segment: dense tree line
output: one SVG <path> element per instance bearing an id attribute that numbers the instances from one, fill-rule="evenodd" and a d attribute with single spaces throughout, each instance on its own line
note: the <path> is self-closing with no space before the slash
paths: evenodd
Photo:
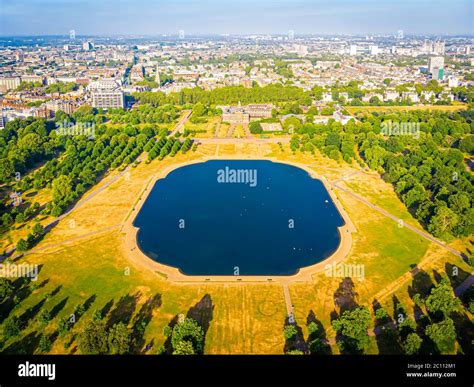
<path id="1" fill-rule="evenodd" d="M 467 236 L 474 232 L 474 212 L 472 206 L 472 198 L 474 194 L 473 178 L 467 167 L 465 159 L 472 150 L 474 125 L 472 110 L 461 113 L 449 113 L 418 111 L 387 114 L 360 114 L 358 123 L 352 120 L 345 126 L 331 119 L 328 124 L 300 124 L 296 126 L 297 133 L 292 139 L 290 144 L 293 151 L 314 152 L 316 148 L 329 157 L 337 161 L 344 159 L 347 163 L 355 160 L 379 172 L 387 182 L 393 184 L 395 190 L 412 214 L 433 235 L 444 238 Z M 415 124 L 416 132 L 405 135 L 388 135 L 381 133 L 384 126 L 394 122 Z"/>
<path id="2" fill-rule="evenodd" d="M 21 224 L 37 216 L 40 212 L 44 215 L 59 216 L 73 203 L 81 197 L 85 191 L 94 185 L 108 170 L 117 168 L 121 170 L 134 163 L 143 151 L 149 151 L 149 161 L 157 157 L 162 159 L 168 155 L 175 156 L 180 150 L 183 154 L 191 148 L 192 140 L 188 138 L 182 142 L 175 138 L 166 138 L 167 130 L 154 126 L 146 126 L 141 130 L 131 125 L 123 127 L 96 125 L 91 133 L 69 135 L 57 132 L 54 123 L 39 119 L 28 118 L 23 120 L 15 120 L 8 122 L 5 129 L 0 132 L 1 151 L 0 156 L 0 182 L 7 184 L 0 199 L 0 226 L 5 232 L 16 223 Z M 20 194 L 31 189 L 37 189 L 51 188 L 52 200 L 42 208 L 38 202 L 30 203 L 25 200 L 17 206 L 13 205 L 10 195 L 15 192 Z M 95 117 L 101 113 L 96 110 L 86 107 L 70 116 L 60 111 L 56 118 L 58 122 L 70 122 L 75 125 L 82 120 L 91 119 L 95 124 Z M 27 250 L 42 237 L 43 230 L 34 230 L 27 238 L 19 241 L 17 247 L 19 251 Z M 160 140 L 156 141 L 156 136 L 161 136 Z"/>

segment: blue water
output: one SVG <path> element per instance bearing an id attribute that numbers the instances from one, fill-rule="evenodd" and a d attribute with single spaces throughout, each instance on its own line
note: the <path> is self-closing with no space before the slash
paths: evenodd
<path id="1" fill-rule="evenodd" d="M 345 223 L 321 181 L 310 177 L 304 170 L 289 165 L 264 161 L 222 161 L 218 160 L 187 166 L 173 171 L 164 179 L 157 181 L 134 222 L 139 231 L 137 236 L 139 248 L 148 256 L 158 262 L 177 268 L 186 275 L 293 275 L 301 268 L 322 261 L 336 250 L 341 239 L 337 228 Z M 256 182 L 240 178 L 240 183 L 230 182 L 229 173 L 225 179 L 218 182 L 218 172 L 226 169 L 256 171 Z"/>

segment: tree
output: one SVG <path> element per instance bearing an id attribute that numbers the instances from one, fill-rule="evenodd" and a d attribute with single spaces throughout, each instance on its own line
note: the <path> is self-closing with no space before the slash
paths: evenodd
<path id="1" fill-rule="evenodd" d="M 125 354 L 129 352 L 130 346 L 130 333 L 126 325 L 120 322 L 116 324 L 111 327 L 108 333 L 108 339 L 109 353 L 114 354 Z"/>
<path id="2" fill-rule="evenodd" d="M 45 334 L 43 335 L 42 335 L 40 340 L 39 343 L 39 348 L 40 352 L 45 353 L 49 352 L 51 350 L 52 344 L 51 338 Z"/>
<path id="3" fill-rule="evenodd" d="M 263 131 L 261 124 L 258 122 L 251 122 L 249 126 L 249 129 L 252 134 L 261 134 Z"/>
<path id="4" fill-rule="evenodd" d="M 423 341 L 417 333 L 409 333 L 403 345 L 404 350 L 405 354 L 410 355 L 414 355 L 418 353 L 420 348 Z"/>
<path id="5" fill-rule="evenodd" d="M 52 188 L 53 200 L 56 204 L 68 199 L 71 197 L 73 190 L 73 184 L 71 178 L 68 176 L 62 175 L 52 181 Z"/>
<path id="6" fill-rule="evenodd" d="M 446 206 L 441 205 L 437 207 L 435 214 L 431 219 L 427 229 L 436 236 L 442 236 L 446 234 L 446 233 L 450 233 L 453 228 L 459 223 L 459 216 Z"/>
<path id="7" fill-rule="evenodd" d="M 16 246 L 16 250 L 19 252 L 23 252 L 27 250 L 28 250 L 29 247 L 27 241 L 23 239 L 20 239 L 17 244 Z"/>
<path id="8" fill-rule="evenodd" d="M 42 235 L 44 231 L 44 227 L 39 223 L 35 223 L 35 225 L 33 227 L 32 232 L 37 236 Z"/>
<path id="9" fill-rule="evenodd" d="M 463 152 L 472 154 L 474 151 L 474 134 L 473 136 L 472 134 L 467 136 L 460 141 L 459 148 Z"/>
<path id="10" fill-rule="evenodd" d="M 332 322 L 332 325 L 334 329 L 341 337 L 338 343 L 343 353 L 362 353 L 369 344 L 369 338 L 367 333 L 368 325 L 371 319 L 369 310 L 363 306 L 350 311 L 346 311 L 337 319 Z"/>
<path id="11" fill-rule="evenodd" d="M 195 353 L 192 342 L 188 341 L 181 341 L 176 344 L 176 346 L 173 352 L 174 355 L 194 355 Z"/>
<path id="12" fill-rule="evenodd" d="M 426 335 L 436 344 L 441 353 L 448 353 L 452 351 L 454 347 L 454 343 L 456 338 L 456 332 L 453 320 L 448 317 L 442 321 L 438 323 L 434 323 L 428 326 L 425 331 Z"/>
<path id="13" fill-rule="evenodd" d="M 8 339 L 18 336 L 21 330 L 21 324 L 20 320 L 16 317 L 12 317 L 5 322 L 4 327 L 3 333 L 5 338 Z"/>
<path id="14" fill-rule="evenodd" d="M 440 312 L 444 317 L 448 317 L 452 313 L 460 310 L 461 306 L 461 302 L 454 294 L 451 284 L 447 278 L 443 278 L 439 284 L 434 287 L 431 291 L 430 295 L 426 299 L 425 304 L 428 309 L 431 313 L 436 313 Z"/>
<path id="15" fill-rule="evenodd" d="M 0 303 L 7 299 L 13 294 L 14 288 L 13 284 L 12 283 L 8 278 L 0 277 Z"/>
<path id="16" fill-rule="evenodd" d="M 283 333 L 286 340 L 290 340 L 297 335 L 297 330 L 295 326 L 291 324 L 287 325 L 285 325 Z"/>
<path id="17" fill-rule="evenodd" d="M 177 349 L 180 342 L 186 341 L 192 344 L 193 349 L 196 354 L 202 354 L 204 349 L 204 330 L 200 327 L 196 321 L 190 318 L 186 318 L 174 326 L 171 339 L 172 346 L 175 351 Z"/>
<path id="18" fill-rule="evenodd" d="M 14 172 L 14 168 L 13 164 L 9 159 L 5 158 L 1 158 L 0 161 L 0 183 L 5 183 L 9 181 L 12 177 Z"/>
<path id="19" fill-rule="evenodd" d="M 83 354 L 106 354 L 108 350 L 107 333 L 105 325 L 105 321 L 101 320 L 97 321 L 92 320 L 86 327 L 82 334 L 80 335 L 79 348 Z"/>

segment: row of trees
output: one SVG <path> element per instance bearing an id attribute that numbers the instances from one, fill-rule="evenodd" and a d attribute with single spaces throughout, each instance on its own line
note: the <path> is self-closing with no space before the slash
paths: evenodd
<path id="1" fill-rule="evenodd" d="M 341 312 L 339 316 L 332 321 L 332 327 L 336 334 L 336 342 L 341 353 L 348 354 L 362 354 L 367 352 L 370 346 L 369 330 L 373 329 L 376 337 L 385 341 L 384 353 L 396 353 L 400 352 L 410 355 L 425 353 L 434 353 L 451 354 L 455 352 L 455 344 L 457 337 L 456 328 L 452 317 L 462 312 L 462 304 L 459 298 L 455 297 L 452 287 L 448 278 L 442 278 L 438 284 L 432 287 L 428 295 L 423 298 L 418 292 L 412 297 L 419 313 L 415 315 L 417 322 L 409 314 L 401 303 L 397 302 L 394 307 L 393 319 L 386 310 L 378 304 L 374 304 L 374 322 L 368 308 L 364 306 L 354 306 Z M 287 343 L 285 352 L 289 354 L 327 354 L 331 353 L 325 331 L 321 324 L 311 320 L 307 327 L 309 334 L 308 340 L 304 341 L 296 325 L 292 324 L 285 325 L 283 333 Z M 472 299 L 469 308 L 472 313 L 473 304 Z"/>
<path id="2" fill-rule="evenodd" d="M 159 156 L 161 160 L 168 155 L 174 156 L 179 151 L 186 153 L 192 146 L 191 138 L 182 142 L 175 138 L 166 139 L 167 128 L 160 128 L 156 125 L 147 125 L 142 129 L 133 126 L 95 125 L 90 133 L 62 134 L 56 130 L 54 123 L 39 119 L 28 118 L 23 120 L 15 120 L 8 122 L 5 129 L 0 132 L 1 151 L 0 156 L 0 183 L 6 183 L 10 186 L 3 191 L 0 203 L 0 226 L 5 232 L 15 224 L 22 224 L 41 213 L 45 215 L 59 216 L 89 188 L 96 184 L 97 180 L 111 169 L 117 168 L 121 170 L 127 166 L 135 163 L 140 154 L 153 148 L 149 155 L 152 159 Z M 30 204 L 24 196 L 23 202 L 16 206 L 11 205 L 10 193 L 20 194 L 29 190 L 51 188 L 52 201 L 41 207 L 39 203 Z M 102 113 L 89 107 L 83 107 L 71 116 L 59 111 L 55 119 L 60 123 L 69 122 L 74 125 L 89 119 L 93 120 Z M 30 248 L 38 239 L 35 233 L 17 243 L 20 252 Z M 161 141 L 154 140 L 157 135 L 161 136 Z"/>
<path id="3" fill-rule="evenodd" d="M 363 165 L 367 164 L 370 168 L 379 172 L 387 182 L 393 184 L 395 190 L 412 214 L 423 226 L 435 236 L 448 239 L 452 236 L 467 236 L 474 232 L 474 214 L 472 206 L 472 198 L 474 194 L 473 177 L 466 169 L 465 156 L 473 150 L 474 139 L 472 134 L 474 130 L 473 110 L 460 113 L 448 113 L 420 111 L 386 114 L 372 114 L 366 113 L 358 115 L 359 122 L 351 121 L 344 126 L 331 119 L 328 124 L 300 124 L 297 128 L 297 133 L 292 139 L 290 145 L 293 151 L 313 152 L 316 148 L 332 159 L 350 162 L 355 159 Z M 409 124 L 413 131 L 408 133 L 382 133 L 385 127 L 394 123 L 402 123 Z"/>

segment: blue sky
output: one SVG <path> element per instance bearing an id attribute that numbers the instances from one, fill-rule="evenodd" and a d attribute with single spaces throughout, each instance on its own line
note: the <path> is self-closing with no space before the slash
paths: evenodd
<path id="1" fill-rule="evenodd" d="M 70 29 L 75 29 L 77 35 L 117 34 L 176 34 L 181 28 L 188 34 L 218 34 L 285 33 L 292 28 L 296 34 L 343 34 L 394 33 L 401 28 L 408 34 L 474 34 L 473 0 L 0 0 L 0 35 L 46 35 L 67 34 Z"/>

